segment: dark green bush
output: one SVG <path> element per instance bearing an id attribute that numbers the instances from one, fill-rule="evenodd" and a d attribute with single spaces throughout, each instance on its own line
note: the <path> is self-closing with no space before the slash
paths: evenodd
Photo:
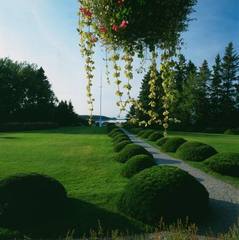
<path id="1" fill-rule="evenodd" d="M 139 136 L 146 139 L 155 131 L 153 130 L 148 130 L 146 131 L 142 134 Z"/>
<path id="2" fill-rule="evenodd" d="M 238 135 L 239 133 L 239 129 L 227 129 L 224 133 L 224 134 L 233 135 Z"/>
<path id="3" fill-rule="evenodd" d="M 122 170 L 122 175 L 125 177 L 129 178 L 143 170 L 147 168 L 149 168 L 156 165 L 156 164 L 152 156 L 146 155 L 136 155 L 128 160 L 125 165 L 123 169 Z"/>
<path id="4" fill-rule="evenodd" d="M 165 152 L 176 152 L 176 151 L 180 146 L 186 142 L 186 140 L 182 138 L 178 137 L 170 137 L 172 138 L 168 138 L 168 140 L 161 146 L 161 150 Z"/>
<path id="5" fill-rule="evenodd" d="M 114 129 L 119 128 L 113 123 L 106 123 L 106 128 L 108 133 L 109 133 Z"/>
<path id="6" fill-rule="evenodd" d="M 161 146 L 165 144 L 169 138 L 167 137 L 162 137 L 164 138 L 160 138 L 160 139 L 156 141 L 156 144 L 159 146 Z"/>
<path id="7" fill-rule="evenodd" d="M 205 163 L 210 169 L 214 171 L 225 175 L 239 177 L 239 153 L 217 153 L 217 154 L 211 157 L 205 161 Z"/>
<path id="8" fill-rule="evenodd" d="M 130 138 L 126 135 L 120 135 L 114 138 L 113 139 L 114 144 L 117 144 L 125 140 L 130 140 Z"/>
<path id="9" fill-rule="evenodd" d="M 148 129 L 143 129 L 136 134 L 139 136 L 140 136 L 146 132 L 147 130 Z"/>
<path id="10" fill-rule="evenodd" d="M 158 132 L 153 132 L 148 138 L 148 140 L 152 141 L 156 141 L 162 138 L 163 138 L 163 134 L 162 133 L 157 131 Z"/>
<path id="11" fill-rule="evenodd" d="M 117 157 L 116 156 L 116 160 L 122 163 L 123 163 L 127 162 L 130 158 L 134 156 L 143 154 L 152 156 L 151 155 L 146 149 L 139 145 L 135 144 L 130 144 L 126 146 L 125 146 L 123 150 L 120 152 L 119 153 Z"/>
<path id="12" fill-rule="evenodd" d="M 3 240 L 8 240 L 27 239 L 25 238 L 24 238 L 23 234 L 22 234 L 17 231 L 9 229 L 1 228 L 0 229 L 0 239 Z"/>
<path id="13" fill-rule="evenodd" d="M 146 169 L 132 177 L 118 201 L 118 210 L 129 216 L 149 224 L 158 224 L 160 220 L 169 221 L 175 220 L 178 218 L 184 218 L 188 217 L 191 219 L 199 218 L 206 213 L 208 207 L 209 195 L 205 187 L 192 176 L 186 172 L 178 168 L 169 166 L 157 166 Z"/>
<path id="14" fill-rule="evenodd" d="M 125 146 L 129 144 L 131 144 L 133 143 L 129 140 L 125 140 L 119 143 L 114 146 L 114 150 L 115 152 L 119 152 L 123 149 L 124 149 Z"/>
<path id="15" fill-rule="evenodd" d="M 185 143 L 179 147 L 176 153 L 178 157 L 184 160 L 189 161 L 203 161 L 208 158 L 216 154 L 217 152 L 214 148 L 206 144 L 198 142 L 187 142 Z"/>
<path id="16" fill-rule="evenodd" d="M 55 219 L 62 214 L 66 206 L 67 202 L 67 195 L 66 191 L 64 187 L 61 183 L 54 179 L 50 177 L 38 174 L 29 174 L 25 175 L 23 174 L 9 177 L 0 181 L 0 207 L 1 211 L 0 220 L 0 225 L 4 227 L 27 227 L 30 225 L 35 225 L 49 221 Z"/>
<path id="17" fill-rule="evenodd" d="M 115 137 L 114 136 L 120 133 L 124 133 L 123 132 L 122 130 L 118 128 L 115 128 L 111 131 L 110 132 L 108 135 L 111 137 Z"/>
<path id="18" fill-rule="evenodd" d="M 129 129 L 130 132 L 134 134 L 138 134 L 141 130 L 142 132 L 142 128 L 133 128 Z"/>

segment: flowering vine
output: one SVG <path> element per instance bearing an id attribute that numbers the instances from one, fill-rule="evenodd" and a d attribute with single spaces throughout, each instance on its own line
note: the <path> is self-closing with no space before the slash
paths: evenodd
<path id="1" fill-rule="evenodd" d="M 106 47 L 106 71 L 107 81 L 109 84 L 109 69 L 108 60 L 112 61 L 113 69 L 113 75 L 114 81 L 117 87 L 116 94 L 118 97 L 117 105 L 121 111 L 125 111 L 127 106 L 131 104 L 139 111 L 141 111 L 149 116 L 149 120 L 140 122 L 136 119 L 133 120 L 141 125 L 163 124 L 166 133 L 170 119 L 169 116 L 169 108 L 174 92 L 172 88 L 173 75 L 172 71 L 174 64 L 172 58 L 173 54 L 173 50 L 177 44 L 180 33 L 186 29 L 188 20 L 188 16 L 197 0 L 191 0 L 179 2 L 175 2 L 175 0 L 154 0 L 150 1 L 144 0 L 136 0 L 132 1 L 126 0 L 79 0 L 80 4 L 80 13 L 79 32 L 81 36 L 80 44 L 81 48 L 81 52 L 85 59 L 85 67 L 87 83 L 87 93 L 90 115 L 89 123 L 92 123 L 93 106 L 94 100 L 91 91 L 95 69 L 93 57 L 95 44 L 99 39 L 101 44 Z M 150 82 L 149 80 L 150 92 L 149 97 L 150 101 L 149 106 L 150 110 L 143 109 L 142 105 L 139 101 L 132 98 L 131 94 L 133 74 L 133 63 L 135 52 L 142 61 L 142 67 L 144 64 L 144 53 L 148 48 L 152 55 L 152 66 L 150 70 Z M 164 106 L 163 120 L 159 115 L 156 108 L 158 99 L 156 94 L 157 66 L 157 50 L 159 46 L 163 49 L 163 53 L 161 57 L 161 73 L 163 81 L 163 87 L 165 94 L 163 98 L 163 108 Z M 122 84 L 120 60 L 124 60 L 124 74 L 126 78 L 126 83 Z M 112 51 L 112 55 L 108 58 L 108 50 Z M 125 91 L 126 99 L 123 98 Z M 120 55 L 123 49 L 123 56 Z"/>

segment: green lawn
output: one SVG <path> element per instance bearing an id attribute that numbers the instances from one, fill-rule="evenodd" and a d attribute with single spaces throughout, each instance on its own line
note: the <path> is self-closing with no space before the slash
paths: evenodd
<path id="1" fill-rule="evenodd" d="M 189 141 L 197 141 L 202 142 L 208 144 L 212 146 L 219 152 L 234 152 L 239 153 L 239 136 L 237 135 L 214 134 L 201 133 L 187 132 L 169 132 L 169 136 L 176 137 L 180 137 L 184 138 Z M 239 188 L 239 178 L 222 175 L 212 171 L 205 165 L 201 162 L 195 162 L 187 161 L 187 163 L 194 167 L 198 168 L 203 171 L 217 178 L 235 186 Z M 173 157 L 177 158 L 176 154 L 170 153 L 169 155 L 173 156 Z M 154 146 L 159 148 L 155 143 L 151 142 L 149 143 L 154 145 Z"/>
<path id="2" fill-rule="evenodd" d="M 60 224 L 66 225 L 71 229 L 77 227 L 82 234 L 98 226 L 100 220 L 101 226 L 107 230 L 115 229 L 124 230 L 128 230 L 132 232 L 138 232 L 142 230 L 144 226 L 118 214 L 116 207 L 116 201 L 118 196 L 122 191 L 127 183 L 127 180 L 120 175 L 122 165 L 114 160 L 114 154 L 111 140 L 105 133 L 105 129 L 93 128 L 68 128 L 56 130 L 19 133 L 0 133 L 0 178 L 19 173 L 26 173 L 35 172 L 45 174 L 54 177 L 64 185 L 72 199 L 72 211 L 68 219 L 64 219 L 65 222 Z M 60 228 L 64 229 L 65 226 Z"/>
<path id="3" fill-rule="evenodd" d="M 219 152 L 234 152 L 239 153 L 239 135 L 235 135 L 217 134 L 197 133 L 190 132 L 170 132 L 169 135 L 172 136 L 179 136 L 191 141 L 199 141 L 208 144 L 212 146 Z"/>

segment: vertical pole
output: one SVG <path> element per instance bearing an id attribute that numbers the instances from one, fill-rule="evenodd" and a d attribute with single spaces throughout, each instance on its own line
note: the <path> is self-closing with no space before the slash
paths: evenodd
<path id="1" fill-rule="evenodd" d="M 100 80 L 100 114 L 99 125 L 101 128 L 103 123 L 102 122 L 102 87 L 103 89 L 102 84 L 102 71 L 101 69 Z"/>

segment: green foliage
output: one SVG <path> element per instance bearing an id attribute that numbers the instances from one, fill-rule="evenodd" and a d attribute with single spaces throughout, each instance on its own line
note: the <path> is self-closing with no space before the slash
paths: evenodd
<path id="1" fill-rule="evenodd" d="M 239 177 L 239 153 L 219 153 L 215 155 L 206 160 L 205 163 L 210 169 L 214 171 L 225 175 Z"/>
<path id="2" fill-rule="evenodd" d="M 118 143 L 114 146 L 114 150 L 115 152 L 119 152 L 123 149 L 124 149 L 125 146 L 132 143 L 130 140 L 126 140 L 122 141 Z"/>
<path id="3" fill-rule="evenodd" d="M 227 129 L 224 133 L 224 134 L 231 135 L 239 135 L 239 129 Z"/>
<path id="4" fill-rule="evenodd" d="M 143 138 L 147 138 L 155 131 L 153 130 L 149 130 L 151 129 L 147 130 L 143 133 L 139 136 Z"/>
<path id="5" fill-rule="evenodd" d="M 205 187 L 194 178 L 186 172 L 176 167 L 164 166 L 157 166 L 145 170 L 137 174 L 132 178 L 119 199 L 118 206 L 119 210 L 129 216 L 150 224 L 158 224 L 162 218 L 167 221 L 175 220 L 178 218 L 183 218 L 187 217 L 192 218 L 196 218 L 201 216 L 207 211 L 208 205 L 209 195 Z"/>
<path id="6" fill-rule="evenodd" d="M 129 137 L 125 135 L 126 136 L 118 136 L 118 137 L 113 140 L 115 141 L 113 141 L 115 145 L 116 145 L 122 142 L 123 141 L 130 141 Z"/>
<path id="7" fill-rule="evenodd" d="M 180 146 L 176 152 L 177 156 L 182 159 L 188 161 L 203 161 L 208 158 L 216 154 L 217 152 L 214 148 L 206 144 L 198 142 L 193 142 L 189 141 Z"/>
<path id="8" fill-rule="evenodd" d="M 109 133 L 108 135 L 111 137 L 113 137 L 118 134 L 121 133 L 123 133 L 123 131 L 117 127 L 118 128 L 113 128 Z"/>
<path id="9" fill-rule="evenodd" d="M 152 156 L 146 155 L 136 155 L 128 160 L 125 165 L 123 169 L 122 170 L 122 175 L 125 177 L 129 178 L 143 170 L 147 168 L 149 168 L 156 165 L 156 164 Z"/>
<path id="10" fill-rule="evenodd" d="M 141 130 L 142 132 L 142 128 L 133 128 L 129 129 L 130 132 L 134 134 L 138 134 Z"/>
<path id="11" fill-rule="evenodd" d="M 148 138 L 149 141 L 156 141 L 162 138 L 163 138 L 163 136 L 161 132 L 157 131 L 158 132 L 153 132 Z"/>
<path id="12" fill-rule="evenodd" d="M 0 239 L 5 240 L 11 240 L 24 239 L 23 233 L 22 235 L 20 232 L 14 230 L 2 228 L 0 228 Z"/>
<path id="13" fill-rule="evenodd" d="M 172 137 L 168 138 L 166 142 L 161 146 L 161 150 L 167 152 L 176 152 L 179 147 L 186 142 L 186 140 L 182 138 L 178 137 Z"/>
<path id="14" fill-rule="evenodd" d="M 151 156 L 151 155 L 146 149 L 139 145 L 134 144 L 130 144 L 126 146 L 125 147 L 125 148 L 120 152 L 116 158 L 117 161 L 123 163 L 127 162 L 130 158 L 134 156 L 143 154 Z"/>
<path id="15" fill-rule="evenodd" d="M 164 145 L 168 140 L 170 138 L 166 137 L 163 137 L 158 140 L 156 142 L 157 145 L 160 146 Z"/>
<path id="16" fill-rule="evenodd" d="M 196 4 L 196 0 L 191 0 L 184 2 L 172 0 L 149 1 L 141 0 L 123 2 L 120 8 L 118 2 L 107 0 L 102 1 L 91 1 L 90 8 L 97 22 L 96 27 L 104 26 L 106 29 L 106 34 L 100 35 L 107 43 L 116 44 L 123 48 L 126 46 L 141 46 L 143 43 L 151 46 L 158 43 L 167 42 L 168 44 L 177 41 L 179 33 L 186 29 L 188 20 L 188 16 L 192 11 L 192 7 Z M 116 31 L 112 30 L 112 23 L 119 25 L 121 24 L 122 20 L 128 20 L 128 26 L 122 30 Z"/>
<path id="17" fill-rule="evenodd" d="M 0 181 L 0 206 L 2 210 L 0 218 L 0 222 L 2 226 L 11 227 L 23 227 L 26 225 L 32 226 L 43 223 L 46 219 L 49 221 L 56 220 L 58 216 L 62 215 L 66 206 L 67 200 L 67 195 L 66 191 L 64 187 L 61 183 L 54 179 L 50 177 L 38 174 L 25 174 L 17 175 L 11 176 Z"/>

